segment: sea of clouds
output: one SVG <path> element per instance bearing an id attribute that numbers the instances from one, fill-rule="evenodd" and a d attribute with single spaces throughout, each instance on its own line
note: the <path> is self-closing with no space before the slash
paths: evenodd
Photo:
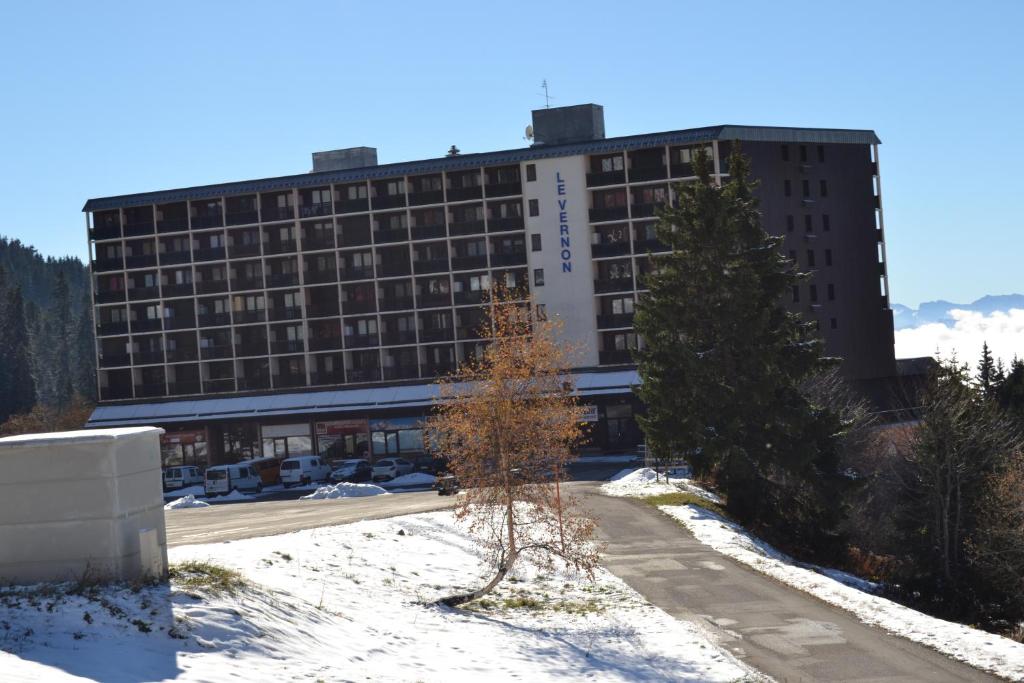
<path id="1" fill-rule="evenodd" d="M 953 308 L 950 313 L 955 323 L 951 326 L 940 323 L 930 323 L 915 327 L 895 331 L 895 349 L 897 358 L 903 358 L 938 355 L 943 358 L 949 358 L 955 354 L 961 362 L 967 362 L 973 367 L 980 356 L 983 343 L 987 342 L 994 356 L 1007 364 L 1016 356 L 1024 357 L 1024 309 L 1011 309 L 1007 311 L 998 311 L 987 314 Z"/>

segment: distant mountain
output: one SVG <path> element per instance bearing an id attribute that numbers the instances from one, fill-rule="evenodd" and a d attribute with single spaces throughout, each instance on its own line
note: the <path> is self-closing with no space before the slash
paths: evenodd
<path id="1" fill-rule="evenodd" d="M 899 304 L 893 304 L 892 308 L 894 315 L 894 326 L 896 330 L 911 328 L 930 323 L 940 323 L 951 326 L 955 323 L 949 311 L 955 309 L 964 310 L 981 313 L 987 315 L 997 311 L 1007 311 L 1011 309 L 1024 309 L 1024 294 L 1010 294 L 1008 295 L 987 295 L 969 304 L 960 304 L 942 300 L 923 303 L 916 309 Z"/>

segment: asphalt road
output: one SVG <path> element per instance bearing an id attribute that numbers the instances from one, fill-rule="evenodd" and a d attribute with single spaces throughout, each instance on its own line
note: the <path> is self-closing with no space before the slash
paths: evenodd
<path id="1" fill-rule="evenodd" d="M 717 635 L 719 642 L 748 664 L 780 681 L 944 682 L 951 681 L 988 681 L 999 680 L 923 646 L 863 624 L 852 615 L 746 567 L 696 541 L 685 528 L 648 505 L 635 500 L 601 496 L 593 485 L 585 488 L 585 504 L 599 518 L 599 535 L 608 544 L 602 564 L 650 601 L 678 618 L 699 622 Z"/>

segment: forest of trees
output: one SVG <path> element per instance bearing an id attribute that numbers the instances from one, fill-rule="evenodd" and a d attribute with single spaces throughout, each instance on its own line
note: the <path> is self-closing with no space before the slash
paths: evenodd
<path id="1" fill-rule="evenodd" d="M 0 423 L 6 423 L 12 416 L 32 414 L 59 415 L 73 407 L 76 417 L 86 413 L 85 406 L 95 400 L 96 389 L 94 339 L 88 269 L 79 259 L 67 257 L 58 259 L 41 256 L 34 248 L 19 241 L 0 237 Z"/>

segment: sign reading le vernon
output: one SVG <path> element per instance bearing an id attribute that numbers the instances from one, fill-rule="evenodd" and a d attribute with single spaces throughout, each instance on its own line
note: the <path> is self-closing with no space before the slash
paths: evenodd
<path id="1" fill-rule="evenodd" d="M 556 188 L 559 218 L 560 256 L 562 268 L 562 272 L 572 272 L 572 257 L 571 253 L 570 240 L 568 216 L 568 201 L 566 193 L 566 183 L 560 171 L 556 171 Z"/>

